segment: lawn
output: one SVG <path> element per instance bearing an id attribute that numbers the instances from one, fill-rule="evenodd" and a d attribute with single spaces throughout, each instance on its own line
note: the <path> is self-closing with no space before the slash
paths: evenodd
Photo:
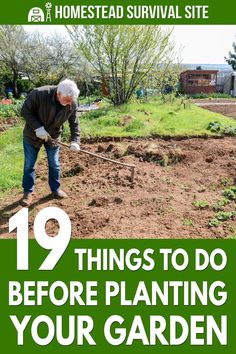
<path id="1" fill-rule="evenodd" d="M 102 105 L 101 109 L 84 114 L 81 118 L 81 134 L 82 138 L 95 137 L 139 137 L 162 136 L 200 136 L 207 135 L 212 136 L 218 134 L 210 132 L 207 128 L 210 122 L 217 121 L 224 125 L 228 125 L 236 128 L 236 120 L 200 108 L 194 105 L 188 104 L 187 108 L 184 108 L 180 100 L 176 100 L 173 104 L 164 104 L 159 97 L 143 103 L 135 102 L 114 108 L 106 103 Z M 0 197 L 13 188 L 20 188 L 22 175 L 23 161 L 22 138 L 22 123 L 0 134 L 0 164 L 1 168 L 0 179 Z M 65 125 L 64 139 L 69 138 L 69 131 L 68 124 Z"/>
<path id="2" fill-rule="evenodd" d="M 0 164 L 1 168 L 0 179 L 0 196 L 4 195 L 5 193 L 13 188 L 19 188 L 21 184 L 23 164 L 23 157 L 22 134 L 22 126 L 16 126 L 9 129 L 5 132 L 0 134 Z"/>
<path id="3" fill-rule="evenodd" d="M 140 103 L 136 102 L 128 104 L 115 108 L 106 104 L 101 109 L 84 114 L 81 118 L 81 137 L 116 137 L 137 137 L 160 136 L 193 136 L 214 135 L 207 128 L 210 122 L 217 121 L 224 125 L 229 125 L 236 128 L 236 121 L 225 116 L 202 109 L 192 104 L 188 104 L 188 108 L 184 108 L 179 99 L 172 104 L 163 103 L 159 97 L 148 102 Z M 66 137 L 69 135 L 67 126 L 65 132 Z"/>

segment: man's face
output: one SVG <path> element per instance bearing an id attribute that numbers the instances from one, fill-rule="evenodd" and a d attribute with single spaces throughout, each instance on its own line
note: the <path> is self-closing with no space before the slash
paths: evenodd
<path id="1" fill-rule="evenodd" d="M 71 105 L 72 105 L 73 101 L 73 97 L 67 96 L 65 96 L 61 95 L 60 91 L 58 94 L 57 92 L 57 98 L 60 104 L 64 106 Z"/>

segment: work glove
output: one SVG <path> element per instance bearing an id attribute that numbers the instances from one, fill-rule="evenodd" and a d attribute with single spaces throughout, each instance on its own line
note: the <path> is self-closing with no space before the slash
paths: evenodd
<path id="1" fill-rule="evenodd" d="M 36 136 L 41 139 L 45 141 L 46 142 L 48 140 L 49 136 L 48 132 L 47 132 L 43 126 L 40 127 L 35 130 L 35 132 Z"/>
<path id="2" fill-rule="evenodd" d="M 70 150 L 74 152 L 76 152 L 80 151 L 80 145 L 76 142 L 72 141 L 70 145 Z"/>

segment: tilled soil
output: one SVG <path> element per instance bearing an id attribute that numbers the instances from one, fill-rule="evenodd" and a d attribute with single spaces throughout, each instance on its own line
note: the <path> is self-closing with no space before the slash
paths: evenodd
<path id="1" fill-rule="evenodd" d="M 197 100 L 193 100 L 193 104 L 194 103 L 204 109 L 210 110 L 210 111 L 222 114 L 229 117 L 236 118 L 236 101 L 232 100 L 224 99 L 219 99 L 209 100 L 199 99 Z"/>
<path id="2" fill-rule="evenodd" d="M 40 209 L 50 206 L 57 206 L 66 211 L 72 222 L 72 237 L 77 238 L 226 238 L 232 234 L 236 228 L 236 224 L 234 219 L 222 222 L 216 227 L 209 227 L 208 223 L 216 214 L 212 207 L 222 196 L 224 189 L 233 184 L 233 179 L 236 174 L 236 138 L 226 138 L 222 139 L 187 139 L 178 141 L 172 140 L 165 141 L 160 139 L 146 140 L 124 140 L 120 142 L 108 142 L 88 144 L 82 144 L 84 149 L 136 166 L 134 184 L 130 180 L 130 170 L 80 153 L 73 153 L 65 148 L 61 148 L 61 187 L 68 194 L 69 198 L 61 201 L 51 199 L 47 183 L 47 165 L 44 157 L 37 165 L 37 181 L 33 204 L 30 208 L 30 223 L 32 235 L 32 224 L 35 216 Z M 12 193 L 1 202 L 0 219 L 0 233 L 2 238 L 13 237 L 15 233 L 8 235 L 8 219 L 20 209 L 20 200 L 21 194 Z M 47 230 L 50 235 L 54 236 L 58 228 L 57 223 L 53 220 L 47 223 Z M 193 201 L 207 201 L 209 205 L 202 209 L 193 205 Z M 227 211 L 234 211 L 236 204 L 232 201 L 223 209 Z"/>

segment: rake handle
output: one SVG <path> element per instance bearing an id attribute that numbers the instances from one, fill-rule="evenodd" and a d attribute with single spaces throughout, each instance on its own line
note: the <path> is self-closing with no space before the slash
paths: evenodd
<path id="1" fill-rule="evenodd" d="M 131 182 L 135 181 L 134 180 L 135 165 L 131 165 L 116 161 L 99 155 L 94 153 L 92 153 L 86 150 L 80 149 L 80 151 L 78 151 L 94 157 L 99 158 L 106 161 L 120 165 L 124 167 L 126 167 L 130 169 L 131 173 Z M 70 148 L 70 145 L 67 144 L 56 140 L 51 138 L 50 141 L 68 148 Z"/>

